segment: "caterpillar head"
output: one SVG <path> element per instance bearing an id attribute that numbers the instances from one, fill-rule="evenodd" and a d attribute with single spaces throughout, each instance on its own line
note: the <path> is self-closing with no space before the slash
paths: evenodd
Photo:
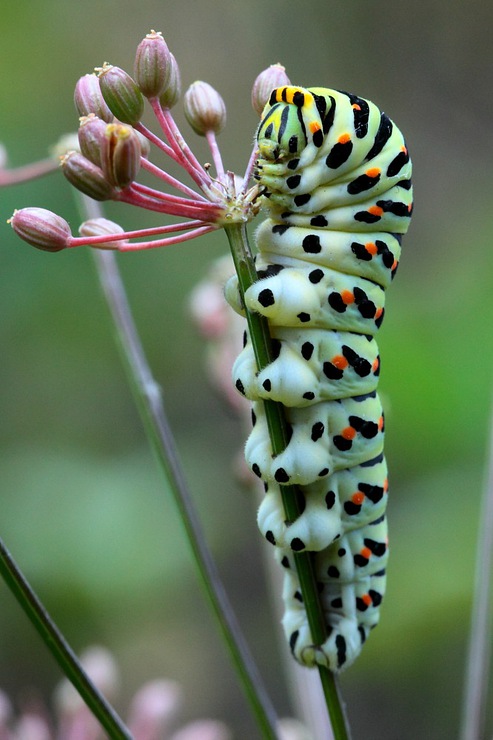
<path id="1" fill-rule="evenodd" d="M 288 160 L 298 156 L 312 142 L 318 149 L 323 141 L 323 133 L 321 117 L 314 95 L 307 89 L 291 86 L 274 89 L 267 104 L 264 109 L 261 122 L 258 129 L 257 136 L 260 157 L 271 162 L 276 162 Z"/>

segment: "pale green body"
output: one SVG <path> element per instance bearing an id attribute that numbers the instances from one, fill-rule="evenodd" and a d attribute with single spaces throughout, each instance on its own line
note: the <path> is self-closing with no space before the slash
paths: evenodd
<path id="1" fill-rule="evenodd" d="M 412 200 L 411 165 L 401 133 L 372 103 L 348 94 L 322 88 L 279 88 L 273 92 L 258 130 L 259 153 L 258 180 L 265 189 L 265 206 L 270 215 L 257 231 L 257 270 L 262 278 L 245 293 L 246 306 L 268 318 L 278 357 L 258 375 L 249 340 L 236 362 L 232 373 L 237 386 L 253 403 L 255 424 L 244 451 L 250 467 L 266 484 L 266 494 L 258 513 L 259 528 L 276 549 L 285 571 L 284 599 L 286 608 L 283 625 L 294 656 L 305 665 L 324 664 L 335 672 L 349 665 L 359 653 L 370 629 L 376 625 L 385 588 L 385 568 L 388 556 L 385 511 L 387 495 L 387 470 L 383 453 L 384 429 L 382 408 L 376 391 L 380 367 L 375 336 L 383 318 L 385 290 L 393 278 L 400 256 L 399 236 L 408 229 Z M 313 645 L 300 592 L 292 551 L 315 551 L 317 576 L 329 634 L 323 645 Z M 273 458 L 262 399 L 270 399 L 283 403 L 292 434 L 287 448 Z M 305 510 L 295 522 L 286 526 L 279 484 L 298 484 L 305 500 Z M 234 282 L 227 289 L 228 300 L 239 309 Z"/>

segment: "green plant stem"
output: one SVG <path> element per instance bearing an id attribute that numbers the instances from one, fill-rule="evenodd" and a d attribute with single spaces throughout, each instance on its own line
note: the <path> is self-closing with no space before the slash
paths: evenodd
<path id="1" fill-rule="evenodd" d="M 5 582 L 23 610 L 34 626 L 65 675 L 71 682 L 94 715 L 108 734 L 114 740 L 132 740 L 131 734 L 113 708 L 95 686 L 90 679 L 74 653 L 42 604 L 2 541 L 0 539 L 0 572 Z"/>
<path id="2" fill-rule="evenodd" d="M 327 634 L 323 610 L 319 599 L 312 553 L 306 551 L 302 553 L 294 553 L 294 557 L 312 638 L 315 645 L 324 644 Z M 228 237 L 242 295 L 258 278 L 249 246 L 245 224 L 233 224 L 224 228 Z M 318 666 L 321 681 L 330 717 L 335 740 L 348 740 L 350 733 L 334 675 L 324 666 Z M 266 367 L 273 359 L 268 321 L 264 317 L 246 310 L 246 317 L 251 341 L 259 371 Z M 287 427 L 283 406 L 279 403 L 267 400 L 264 405 L 273 454 L 277 455 L 285 449 L 288 440 Z M 302 513 L 299 492 L 295 486 L 280 486 L 287 521 L 292 522 Z"/>
<path id="3" fill-rule="evenodd" d="M 277 736 L 277 718 L 259 673 L 252 658 L 228 599 L 206 541 L 185 479 L 165 412 L 160 388 L 153 378 L 133 319 L 114 255 L 111 251 L 93 250 L 99 278 L 115 327 L 122 358 L 151 444 L 169 485 L 187 535 L 199 575 L 211 607 L 216 617 L 222 634 L 263 737 L 267 740 L 275 740 Z M 101 217 L 100 206 L 84 197 L 85 218 Z"/>

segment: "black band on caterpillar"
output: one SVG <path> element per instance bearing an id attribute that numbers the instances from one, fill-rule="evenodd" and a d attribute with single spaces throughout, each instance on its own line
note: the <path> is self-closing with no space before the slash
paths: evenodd
<path id="1" fill-rule="evenodd" d="M 246 458 L 252 470 L 265 482 L 266 494 L 258 512 L 258 524 L 266 539 L 276 546 L 279 561 L 285 567 L 285 633 L 294 656 L 305 665 L 322 664 L 337 672 L 355 660 L 371 628 L 376 626 L 385 589 L 385 570 L 388 554 L 385 512 L 388 484 L 383 448 L 384 422 L 377 390 L 380 363 L 375 335 L 384 317 L 384 292 L 395 275 L 400 256 L 400 235 L 407 231 L 412 210 L 411 164 L 401 131 L 373 103 L 345 92 L 318 88 L 283 87 L 273 91 L 258 130 L 259 158 L 255 175 L 262 187 L 269 218 L 257 230 L 257 270 L 261 279 L 244 294 L 247 308 L 268 317 L 276 358 L 258 374 L 249 338 L 233 369 L 234 384 L 253 404 L 254 427 L 246 446 Z M 329 636 L 323 645 L 313 646 L 292 554 L 307 549 L 315 552 L 316 572 Z M 273 458 L 262 400 L 271 399 L 283 404 L 292 436 L 284 452 Z M 285 523 L 279 485 L 297 484 L 305 502 L 303 513 L 289 526 Z M 232 305 L 240 311 L 234 278 L 225 291 Z"/>

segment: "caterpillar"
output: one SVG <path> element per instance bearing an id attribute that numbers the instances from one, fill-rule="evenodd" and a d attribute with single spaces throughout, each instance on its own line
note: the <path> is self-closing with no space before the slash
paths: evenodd
<path id="1" fill-rule="evenodd" d="M 284 631 L 295 659 L 308 666 L 323 664 L 335 673 L 353 663 L 370 631 L 377 624 L 385 587 L 385 575 L 388 556 L 386 510 L 388 488 L 387 468 L 383 452 L 384 416 L 377 392 L 380 362 L 375 336 L 384 318 L 384 290 L 390 285 L 399 263 L 401 235 L 407 231 L 412 211 L 411 163 L 403 136 L 393 122 L 371 102 L 350 93 L 322 88 L 285 87 L 274 89 L 263 112 L 257 135 L 259 156 L 255 176 L 261 186 L 268 217 L 256 231 L 258 281 L 245 292 L 244 305 L 268 318 L 275 360 L 258 373 L 249 337 L 232 370 L 235 387 L 252 402 L 253 427 L 244 451 L 251 470 L 263 481 L 266 493 L 258 512 L 258 525 L 265 538 L 275 546 L 277 559 L 284 569 Z M 327 638 L 323 645 L 313 645 L 292 553 L 314 551 L 316 576 L 327 627 Z M 290 435 L 286 450 L 273 457 L 263 404 L 266 398 L 283 404 Z M 279 487 L 285 484 L 298 486 L 305 505 L 297 521 L 286 524 Z M 226 287 L 227 300 L 240 312 L 242 308 L 234 278 Z"/>

